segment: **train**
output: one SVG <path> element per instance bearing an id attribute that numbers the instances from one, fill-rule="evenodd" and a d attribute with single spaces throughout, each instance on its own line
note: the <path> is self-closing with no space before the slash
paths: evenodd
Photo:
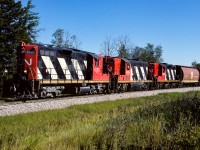
<path id="1" fill-rule="evenodd" d="M 146 90 L 166 88 L 176 88 L 184 86 L 196 86 L 200 85 L 200 69 L 193 67 L 169 64 L 165 63 L 147 62 L 139 60 L 122 58 L 118 57 L 104 56 L 90 52 L 72 48 L 55 47 L 51 45 L 29 44 L 22 42 L 17 49 L 17 72 L 14 76 L 13 86 L 11 88 L 14 92 L 15 97 L 23 99 L 54 97 L 60 96 L 66 94 L 92 94 L 105 93 L 105 94 L 114 92 L 117 93 L 135 90 Z"/>

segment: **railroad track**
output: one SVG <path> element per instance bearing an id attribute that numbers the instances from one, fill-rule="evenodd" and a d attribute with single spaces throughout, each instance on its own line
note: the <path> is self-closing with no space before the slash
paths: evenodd
<path id="1" fill-rule="evenodd" d="M 0 116 L 6 116 L 19 114 L 23 113 L 34 112 L 43 110 L 56 109 L 60 109 L 68 107 L 73 105 L 77 105 L 105 101 L 114 101 L 120 99 L 134 98 L 138 97 L 149 96 L 155 95 L 161 93 L 180 92 L 196 91 L 200 91 L 200 87 L 190 87 L 186 88 L 166 89 L 159 90 L 145 91 L 128 92 L 117 94 L 116 93 L 104 95 L 105 94 L 95 95 L 89 95 L 79 96 L 71 97 L 73 96 L 66 97 L 52 98 L 46 99 L 28 100 L 25 102 L 19 101 L 2 103 L 2 105 L 0 105 Z"/>
<path id="2" fill-rule="evenodd" d="M 26 103 L 34 103 L 45 102 L 57 100 L 64 100 L 62 99 L 66 100 L 67 98 L 69 99 L 84 98 L 96 96 L 100 96 L 104 94 L 96 94 L 94 95 L 68 95 L 57 97 L 48 97 L 44 99 L 44 98 L 27 99 L 12 99 L 0 100 L 0 106 L 14 105 Z"/>

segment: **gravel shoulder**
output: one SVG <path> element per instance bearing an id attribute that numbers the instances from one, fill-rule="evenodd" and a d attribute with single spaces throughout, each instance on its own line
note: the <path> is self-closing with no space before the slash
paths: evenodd
<path id="1" fill-rule="evenodd" d="M 49 101 L 39 102 L 41 101 L 30 103 L 22 103 L 18 104 L 4 105 L 0 106 L 0 116 L 8 116 L 25 113 L 31 112 L 35 112 L 43 110 L 56 109 L 60 109 L 68 107 L 74 105 L 92 103 L 104 101 L 113 101 L 121 99 L 133 98 L 140 97 L 156 95 L 160 93 L 180 92 L 196 91 L 200 91 L 200 87 L 188 87 L 190 88 L 170 89 L 166 89 L 150 91 L 145 91 L 129 92 L 117 94 L 101 95 L 95 95 L 87 97 L 83 97 L 71 98 L 68 97 L 64 98 L 61 99 L 61 98 L 50 99 Z"/>

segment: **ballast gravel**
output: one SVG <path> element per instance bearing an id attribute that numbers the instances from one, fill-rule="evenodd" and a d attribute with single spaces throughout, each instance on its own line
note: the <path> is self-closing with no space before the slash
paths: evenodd
<path id="1" fill-rule="evenodd" d="M 113 101 L 121 99 L 132 98 L 148 96 L 156 95 L 160 93 L 179 92 L 198 91 L 200 90 L 200 87 L 190 87 L 188 88 L 166 89 L 149 91 L 145 91 L 129 92 L 117 94 L 99 95 L 95 95 L 86 97 L 68 98 L 70 97 L 62 98 L 49 99 L 48 101 L 46 101 L 40 102 L 42 101 L 35 102 L 23 103 L 7 105 L 1 105 L 0 108 L 0 116 L 7 116 L 25 113 L 31 112 L 35 112 L 43 110 L 58 109 L 60 109 L 68 107 L 74 105 L 92 103 L 104 101 Z"/>

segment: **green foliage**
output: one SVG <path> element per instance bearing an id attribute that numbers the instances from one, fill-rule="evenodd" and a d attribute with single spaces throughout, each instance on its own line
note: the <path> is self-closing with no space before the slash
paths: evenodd
<path id="1" fill-rule="evenodd" d="M 124 58 L 128 58 L 129 56 L 128 52 L 129 54 L 129 52 L 126 48 L 126 46 L 124 44 L 120 46 L 118 52 L 118 56 Z"/>
<path id="2" fill-rule="evenodd" d="M 105 129 L 104 133 L 108 135 L 107 140 L 110 140 L 111 146 L 113 147 L 117 145 L 118 148 L 127 148 L 142 149 L 146 148 L 157 149 L 200 149 L 200 114 L 199 116 L 200 108 L 200 102 L 199 93 L 194 93 L 190 94 L 186 94 L 182 96 L 175 99 L 170 99 L 164 95 L 162 96 L 160 100 L 165 102 L 159 102 L 148 103 L 144 106 L 142 106 L 134 112 L 130 111 L 125 107 L 118 107 L 118 115 L 108 120 Z"/>
<path id="3" fill-rule="evenodd" d="M 106 37 L 106 38 L 102 44 L 101 47 L 101 54 L 105 56 L 115 56 L 125 58 L 129 58 L 129 52 L 131 48 L 131 44 L 129 43 L 131 43 L 129 37 L 125 35 L 126 36 L 121 36 L 117 38 L 113 39 L 110 37 Z"/>
<path id="4" fill-rule="evenodd" d="M 193 67 L 197 67 L 200 68 L 200 63 L 197 63 L 197 61 L 193 61 L 192 64 Z"/>
<path id="5" fill-rule="evenodd" d="M 31 11 L 34 7 L 32 4 L 31 0 L 29 0 L 26 6 L 22 7 L 21 1 L 14 2 L 16 1 L 13 0 L 1 0 L 0 5 L 0 33 L 0 64 L 2 64 L 2 68 L 8 68 L 11 66 L 14 68 L 16 62 L 15 61 L 16 56 L 15 51 L 20 41 L 30 42 L 34 41 L 37 35 L 38 30 L 36 30 L 36 26 L 37 27 L 39 23 L 38 19 L 38 14 Z"/>
<path id="6" fill-rule="evenodd" d="M 21 1 L 9 0 L 1 0 L 0 3 L 0 79 L 1 77 L 0 84 L 0 98 L 3 89 L 2 88 L 2 78 L 5 76 L 4 72 L 5 68 L 9 73 L 14 73 L 16 68 L 16 49 L 19 44 L 19 42 L 23 41 L 26 42 L 30 42 L 35 41 L 35 39 L 37 35 L 38 30 L 35 28 L 37 27 L 39 23 L 39 19 L 38 14 L 31 11 L 34 7 L 32 4 L 31 0 L 29 0 L 26 6 L 22 7 Z"/>
<path id="7" fill-rule="evenodd" d="M 138 47 L 136 46 L 133 50 L 131 56 L 132 54 L 133 59 L 138 59 L 149 62 L 156 62 L 160 63 L 163 62 L 162 53 L 163 51 L 161 46 L 160 45 L 156 46 L 152 45 L 154 44 L 147 43 L 147 46 L 143 48 L 142 47 Z"/>
<path id="8" fill-rule="evenodd" d="M 115 56 L 130 59 L 136 59 L 145 61 L 150 62 L 155 62 L 162 63 L 163 61 L 162 55 L 163 51 L 162 46 L 159 45 L 155 46 L 153 44 L 147 43 L 148 44 L 144 47 L 140 47 L 136 46 L 134 47 L 129 37 L 127 36 L 121 36 L 117 38 L 115 38 L 113 39 L 109 37 L 109 38 L 107 37 L 101 46 L 101 54 L 105 56 Z"/>
<path id="9" fill-rule="evenodd" d="M 78 48 L 79 47 L 81 43 L 77 37 L 76 35 L 70 35 L 70 33 L 64 31 L 64 29 L 60 29 L 60 28 L 58 29 L 54 32 L 52 36 L 53 38 L 51 42 L 54 45 L 58 47 L 74 48 Z"/>
<path id="10" fill-rule="evenodd" d="M 62 29 L 57 29 L 53 35 L 51 35 L 55 38 L 52 40 L 52 44 L 57 45 L 55 46 L 61 47 L 63 45 L 64 39 L 64 30 Z"/>
<path id="11" fill-rule="evenodd" d="M 147 97 L 132 99 L 122 100 L 111 102 L 104 102 L 92 104 L 74 106 L 60 110 L 51 110 L 34 113 L 24 114 L 7 117 L 0 117 L 0 149 L 71 149 L 143 149 L 147 148 L 152 149 L 200 149 L 200 119 L 199 115 L 200 107 L 200 92 L 192 92 L 184 94 L 176 93 L 160 94 L 156 96 Z"/>
<path id="12" fill-rule="evenodd" d="M 33 12 L 32 10 L 35 6 L 33 5 L 31 0 L 28 0 L 27 6 L 24 8 L 25 12 L 24 14 L 24 18 L 21 19 L 22 22 L 23 20 L 23 25 L 25 28 L 25 33 L 23 34 L 26 34 L 23 40 L 29 42 L 29 43 L 37 41 L 36 40 L 37 35 L 38 37 L 37 33 L 41 30 L 37 29 L 36 29 L 39 24 L 39 20 L 38 13 Z"/>
<path id="13" fill-rule="evenodd" d="M 125 36 L 121 36 L 116 39 L 116 48 L 118 53 L 118 57 L 127 58 L 128 60 L 129 56 L 129 55 L 131 47 L 131 43 L 129 38 L 126 34 Z"/>

